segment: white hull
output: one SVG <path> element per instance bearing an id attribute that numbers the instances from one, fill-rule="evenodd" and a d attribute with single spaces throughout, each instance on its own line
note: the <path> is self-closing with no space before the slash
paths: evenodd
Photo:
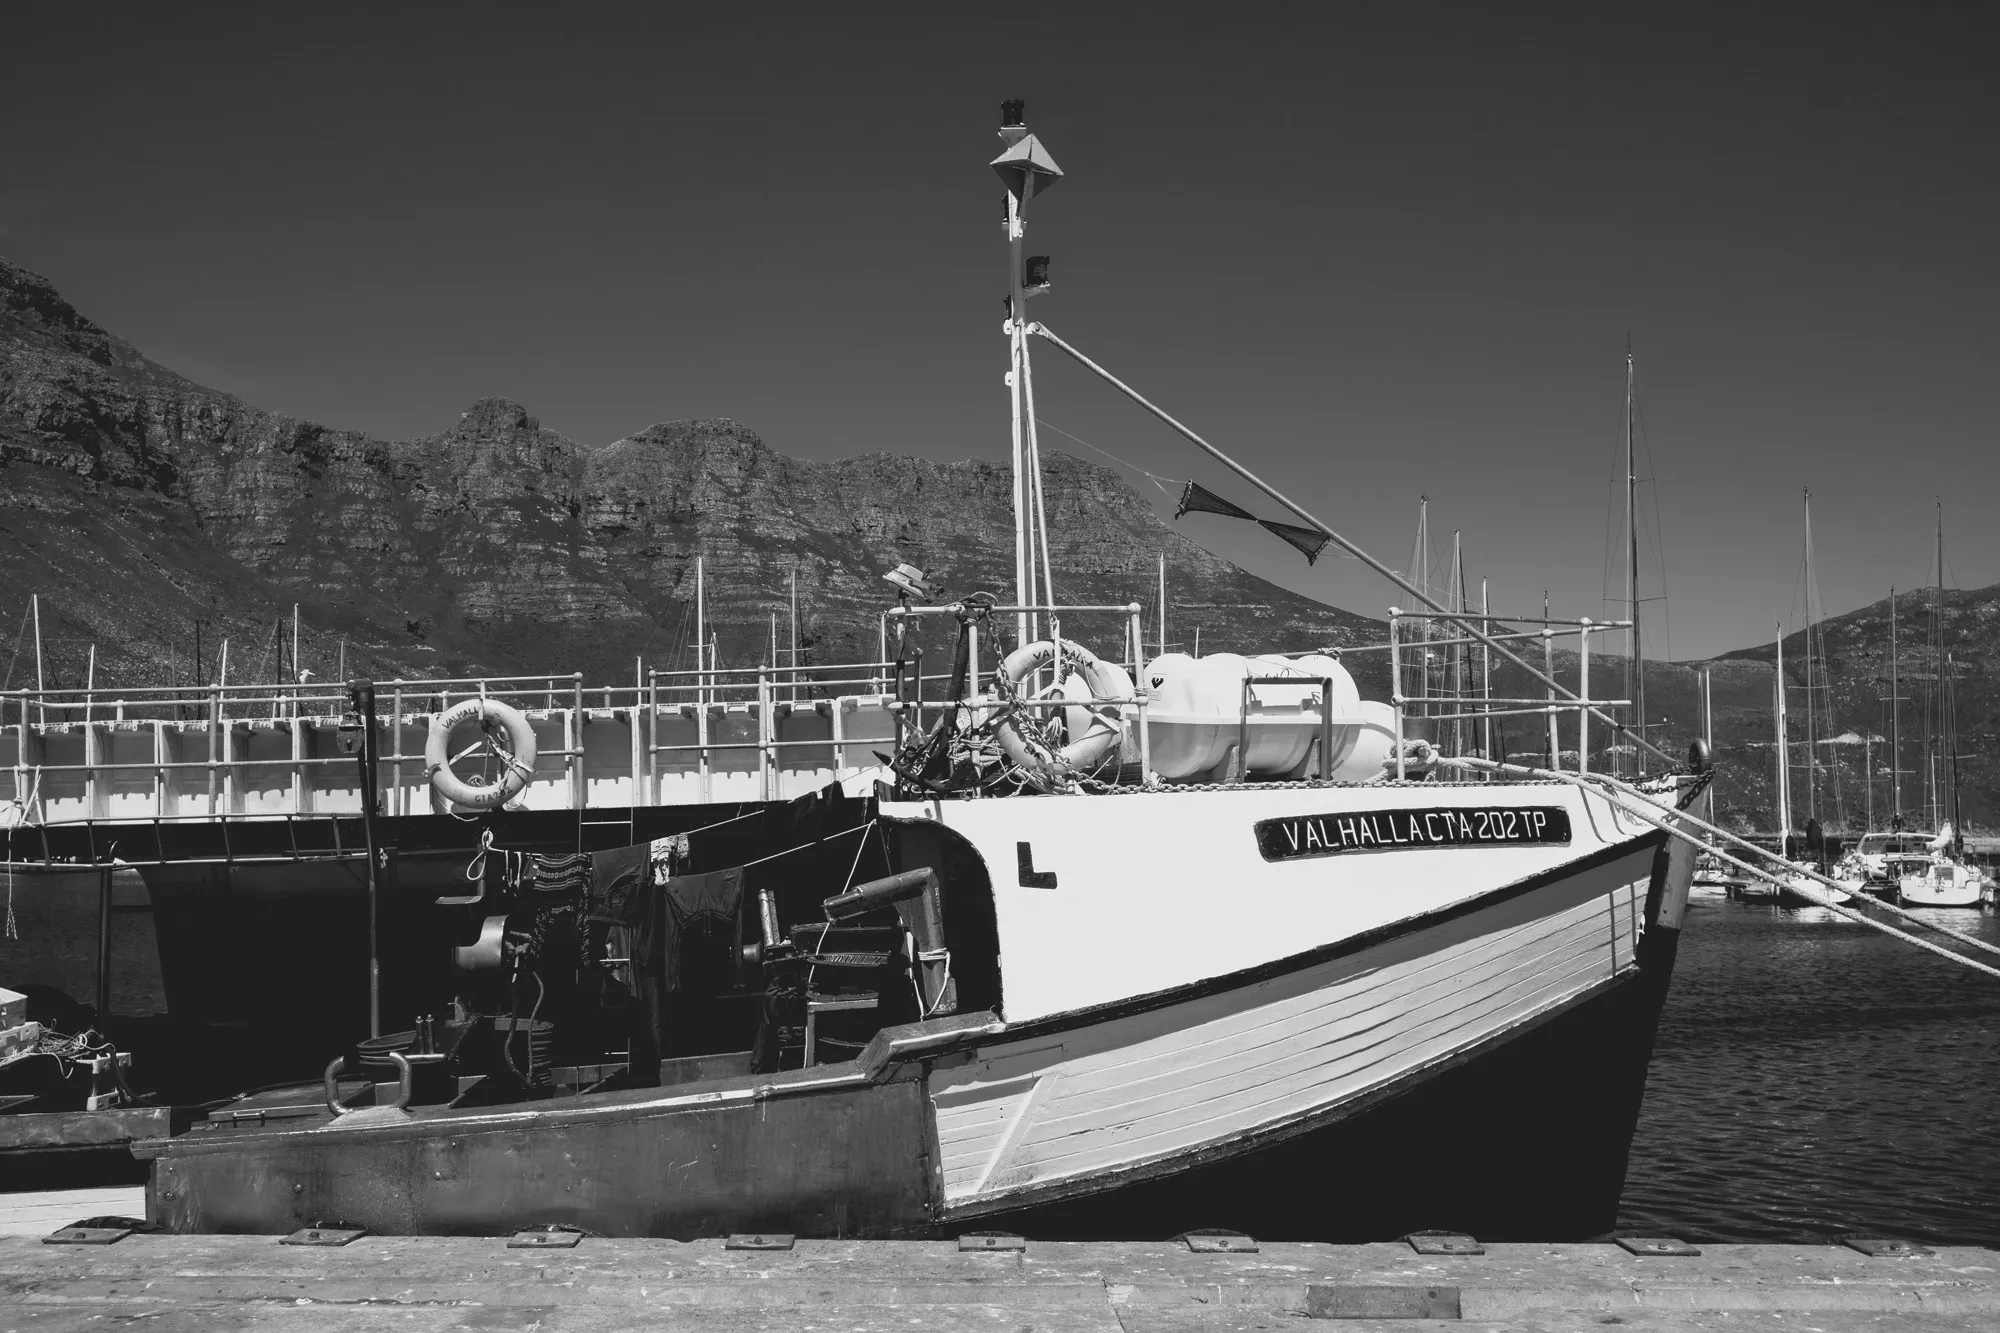
<path id="1" fill-rule="evenodd" d="M 995 883 L 1009 1032 L 981 1043 L 966 1061 L 931 1077 L 944 1209 L 957 1216 L 1006 1209 L 1176 1165 L 1340 1112 L 1572 1005 L 1635 970 L 1659 835 L 1571 787 L 1422 786 L 1207 792 L 942 804 L 922 812 L 964 833 L 994 870 L 1012 870 L 1025 840 L 1036 873 L 1056 873 L 1056 889 Z M 1396 848 L 1271 862 L 1259 858 L 1248 834 L 1260 818 L 1394 808 L 1560 806 L 1571 818 L 1568 846 Z M 1691 872 L 1692 849 L 1676 842 L 1681 899 Z"/>

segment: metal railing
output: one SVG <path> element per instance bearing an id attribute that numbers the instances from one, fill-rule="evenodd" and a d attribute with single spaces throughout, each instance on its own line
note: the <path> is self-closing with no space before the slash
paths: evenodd
<path id="1" fill-rule="evenodd" d="M 1628 699 L 1591 699 L 1590 694 L 1590 638 L 1593 633 L 1630 629 L 1631 621 L 1510 616 L 1465 612 L 1408 612 L 1392 606 L 1388 614 L 1388 641 L 1397 779 L 1407 777 L 1405 736 L 1412 707 L 1423 722 L 1489 722 L 1497 717 L 1546 716 L 1549 755 L 1561 756 L 1558 720 L 1564 713 L 1576 713 L 1578 772 L 1589 773 L 1589 723 L 1591 710 L 1631 706 Z M 1490 690 L 1490 662 L 1481 661 L 1481 690 L 1431 694 L 1428 661 L 1420 665 L 1422 683 L 1417 693 L 1405 693 L 1406 649 L 1428 653 L 1434 649 L 1472 646 L 1483 641 L 1469 637 L 1445 638 L 1406 636 L 1405 625 L 1420 625 L 1427 631 L 1432 621 L 1538 626 L 1531 630 L 1486 635 L 1485 640 L 1511 642 L 1539 639 L 1543 644 L 1544 677 L 1554 680 L 1554 641 L 1573 637 L 1577 640 L 1578 682 L 1576 697 L 1558 700 L 1552 687 L 1540 698 L 1492 697 Z"/>

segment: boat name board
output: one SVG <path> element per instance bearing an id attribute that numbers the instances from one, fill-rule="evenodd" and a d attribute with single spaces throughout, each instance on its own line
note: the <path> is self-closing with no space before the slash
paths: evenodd
<path id="1" fill-rule="evenodd" d="M 1568 810 L 1555 806 L 1497 808 L 1453 807 L 1402 808 L 1387 810 L 1287 817 L 1260 821 L 1254 826 L 1259 850 L 1266 862 L 1358 852 L 1386 851 L 1409 847 L 1475 847 L 1528 844 L 1568 845 L 1572 839 Z"/>

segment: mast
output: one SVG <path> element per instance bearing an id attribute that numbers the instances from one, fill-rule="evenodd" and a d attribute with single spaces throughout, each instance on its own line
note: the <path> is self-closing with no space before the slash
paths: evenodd
<path id="1" fill-rule="evenodd" d="M 1929 734 L 1933 737 L 1931 766 L 1932 774 L 1933 834 L 1940 830 L 1944 814 L 1944 798 L 1941 784 L 1949 768 L 1943 761 L 1938 749 L 1949 740 L 1946 724 L 1946 657 L 1944 649 L 1943 608 L 1943 582 L 1942 508 L 1941 500 L 1936 505 L 1935 550 L 1936 568 L 1932 614 L 1932 659 L 1937 671 L 1934 722 Z"/>
<path id="2" fill-rule="evenodd" d="M 1166 580 L 1164 556 L 1163 551 L 1158 558 L 1158 622 L 1159 654 L 1164 655 L 1167 651 L 1167 611 Z"/>
<path id="3" fill-rule="evenodd" d="M 1901 815 L 1901 795 L 1900 782 L 1901 768 L 1899 678 L 1896 591 L 1893 585 L 1890 591 L 1891 630 L 1891 655 L 1890 659 L 1891 679 L 1891 799 L 1892 819 Z"/>
<path id="4" fill-rule="evenodd" d="M 1493 728 L 1491 710 L 1491 651 L 1481 644 L 1480 656 L 1481 664 L 1481 691 L 1483 719 L 1482 756 L 1491 761 L 1505 756 L 1495 756 L 1493 744 Z M 1488 579 L 1482 576 L 1481 618 L 1490 616 L 1490 601 Z"/>
<path id="5" fill-rule="evenodd" d="M 1636 471 L 1633 434 L 1633 415 L 1635 380 L 1634 360 L 1628 336 L 1624 429 L 1626 474 L 1627 574 L 1628 608 L 1631 625 L 1629 635 L 1628 696 L 1633 702 L 1633 721 L 1639 738 L 1643 741 L 1645 724 L 1644 684 L 1640 621 L 1638 539 L 1636 520 Z M 1642 770 L 1642 747 L 1634 746 L 1631 772 L 1636 775 Z"/>
<path id="6" fill-rule="evenodd" d="M 1806 756 L 1809 820 L 1816 820 L 1816 756 L 1814 723 L 1813 578 L 1809 488 L 1804 488 L 1805 622 L 1804 646 L 1805 650 Z"/>
<path id="7" fill-rule="evenodd" d="M 1702 667 L 1702 745 L 1706 745 L 1712 764 L 1716 751 L 1716 699 L 1708 674 L 1708 667 Z M 1710 781 L 1706 795 L 1708 799 L 1708 823 L 1716 823 L 1716 785 Z"/>
<path id="8" fill-rule="evenodd" d="M 1448 686 L 1453 702 L 1449 706 L 1454 716 L 1450 754 L 1461 757 L 1464 753 L 1463 701 L 1466 691 L 1466 658 L 1460 636 L 1454 635 L 1447 658 Z M 1447 592 L 1448 603 L 1454 612 L 1463 614 L 1466 609 L 1464 593 L 1461 532 L 1455 529 L 1453 533 L 1452 564 L 1450 574 L 1451 585 Z"/>
<path id="9" fill-rule="evenodd" d="M 1006 223 L 1009 246 L 1009 370 L 1006 378 L 1010 395 L 1012 491 L 1017 606 L 1032 604 L 1032 563 L 1027 547 L 1031 491 L 1026 482 L 1020 365 L 1023 341 L 1024 299 L 1021 288 L 1024 230 L 1019 193 L 1008 190 Z M 1025 127 L 1020 121 L 1021 103 L 1011 103 L 1003 108 L 1002 140 L 1007 142 L 1011 129 L 1025 135 Z M 1028 612 L 1016 611 L 1016 648 L 1030 643 Z"/>
<path id="10" fill-rule="evenodd" d="M 1063 174 L 1023 122 L 1024 102 L 1014 98 L 1003 103 L 999 135 L 1006 149 L 991 164 L 1007 187 L 1006 215 L 1009 255 L 1007 335 L 1010 341 L 1010 368 L 1007 377 L 1011 407 L 1017 604 L 1024 607 L 1037 604 L 1036 539 L 1039 534 L 1042 560 L 1041 595 L 1053 599 L 1028 347 L 1025 299 L 1047 288 L 1045 257 L 1024 258 L 1025 208 L 1035 194 L 1050 187 Z M 1036 631 L 1034 612 L 1016 612 L 1017 643 L 1025 645 Z"/>
<path id="11" fill-rule="evenodd" d="M 1779 838 L 1781 855 L 1787 850 L 1791 820 L 1789 760 L 1787 729 L 1786 694 L 1782 650 L 1782 622 L 1777 627 L 1777 643 L 1776 672 L 1774 685 L 1775 733 L 1777 751 Z"/>

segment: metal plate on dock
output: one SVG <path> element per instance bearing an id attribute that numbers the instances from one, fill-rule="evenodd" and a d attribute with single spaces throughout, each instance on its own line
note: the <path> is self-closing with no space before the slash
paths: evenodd
<path id="1" fill-rule="evenodd" d="M 1880 1237 L 1854 1236 L 1842 1238 L 1841 1243 L 1870 1257 L 1919 1257 L 1935 1255 L 1935 1251 L 1929 1247 L 1903 1239 Z"/>
<path id="2" fill-rule="evenodd" d="M 1700 1249 L 1676 1238 L 1666 1237 L 1617 1237 L 1614 1242 L 1634 1255 L 1669 1257 L 1700 1257 Z"/>
<path id="3" fill-rule="evenodd" d="M 280 1239 L 279 1243 L 283 1245 L 328 1246 L 344 1246 L 366 1235 L 366 1230 L 361 1228 L 329 1227 L 312 1227 L 296 1231 Z"/>
<path id="4" fill-rule="evenodd" d="M 112 1244 L 133 1233 L 134 1228 L 126 1227 L 86 1226 L 68 1226 L 43 1237 L 43 1244 L 105 1245 Z"/>
<path id="5" fill-rule="evenodd" d="M 787 1233 L 734 1233 L 728 1237 L 725 1246 L 725 1250 L 770 1251 L 791 1251 L 795 1244 L 795 1236 Z"/>
<path id="6" fill-rule="evenodd" d="M 964 1234 L 958 1237 L 958 1251 L 965 1252 L 1026 1251 L 1026 1241 L 1024 1237 L 1009 1233 L 980 1232 Z"/>
<path id="7" fill-rule="evenodd" d="M 1254 1238 L 1246 1234 L 1221 1230 L 1205 1231 L 1184 1232 L 1178 1239 L 1184 1242 L 1190 1251 L 1197 1253 L 1259 1253 L 1259 1244 Z"/>
<path id="8" fill-rule="evenodd" d="M 507 1248 L 575 1248 L 585 1235 L 581 1229 L 558 1226 L 551 1226 L 520 1231 L 511 1236 L 507 1243 Z"/>
<path id="9" fill-rule="evenodd" d="M 1470 1235 L 1439 1231 L 1409 1233 L 1404 1239 L 1416 1253 L 1423 1255 L 1447 1255 L 1478 1256 L 1486 1254 L 1484 1246 Z"/>

